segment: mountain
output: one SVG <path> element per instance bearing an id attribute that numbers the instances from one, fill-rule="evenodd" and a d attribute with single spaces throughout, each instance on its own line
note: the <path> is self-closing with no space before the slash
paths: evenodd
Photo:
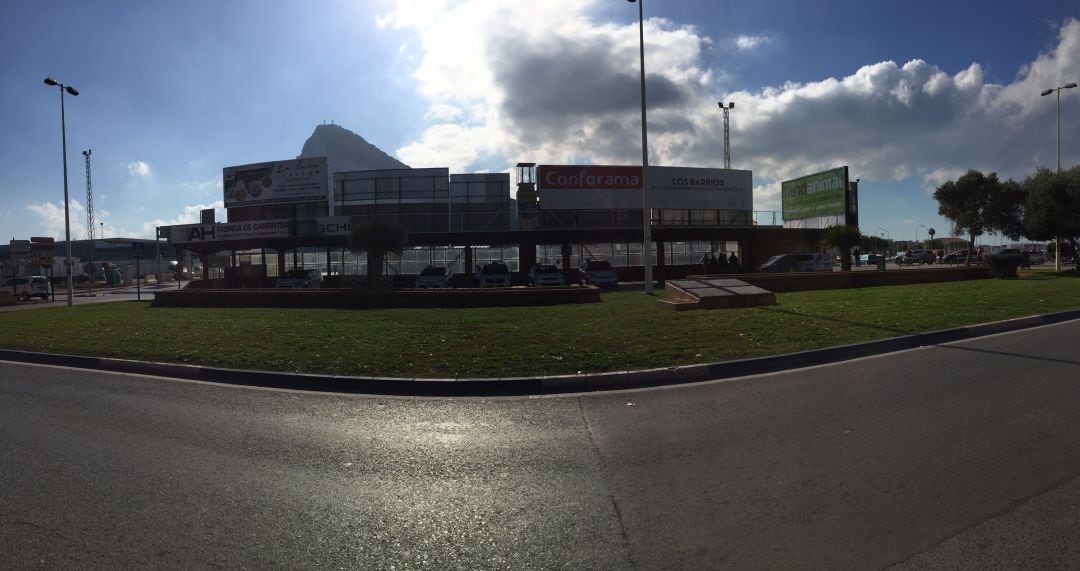
<path id="1" fill-rule="evenodd" d="M 409 166 L 395 159 L 375 146 L 369 143 L 362 137 L 340 126 L 332 124 L 321 124 L 316 127 L 313 133 L 306 141 L 298 158 L 325 156 L 327 160 L 329 173 L 369 170 L 410 168 Z"/>

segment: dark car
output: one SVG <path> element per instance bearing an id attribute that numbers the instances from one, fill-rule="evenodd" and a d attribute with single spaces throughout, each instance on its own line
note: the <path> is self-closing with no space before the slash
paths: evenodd
<path id="1" fill-rule="evenodd" d="M 530 271 L 528 275 L 528 284 L 533 287 L 558 286 L 564 286 L 565 282 L 563 274 L 556 266 L 548 264 L 536 264 Z"/>
<path id="2" fill-rule="evenodd" d="M 941 261 L 942 264 L 965 264 L 968 254 L 966 251 L 957 251 L 946 255 Z M 977 264 L 981 262 L 981 257 L 974 253 L 971 253 L 971 260 L 972 264 Z"/>
<path id="3" fill-rule="evenodd" d="M 436 289 L 449 287 L 449 274 L 448 269 L 444 266 L 426 266 L 415 279 L 414 287 L 419 288 L 434 288 Z"/>
<path id="4" fill-rule="evenodd" d="M 937 256 L 934 252 L 926 250 L 912 250 L 901 253 L 894 258 L 894 262 L 899 265 L 926 264 L 931 264 L 936 261 Z"/>
<path id="5" fill-rule="evenodd" d="M 618 278 L 616 272 L 609 262 L 602 260 L 586 260 L 581 267 L 581 273 L 582 279 L 585 285 L 592 285 L 603 288 L 618 288 Z"/>
<path id="6" fill-rule="evenodd" d="M 510 272 L 506 264 L 502 262 L 493 262 L 485 264 L 482 268 L 477 269 L 474 275 L 481 288 L 507 287 L 511 286 Z"/>

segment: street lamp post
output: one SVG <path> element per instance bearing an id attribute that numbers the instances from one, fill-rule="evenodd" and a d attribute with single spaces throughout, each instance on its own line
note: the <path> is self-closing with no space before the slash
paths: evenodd
<path id="1" fill-rule="evenodd" d="M 1056 171 L 1060 174 L 1060 115 L 1060 91 L 1063 89 L 1069 89 L 1077 87 L 1077 83 L 1071 82 L 1055 88 L 1045 90 L 1041 92 L 1041 96 L 1045 96 L 1053 93 L 1057 93 L 1057 131 L 1056 144 L 1057 166 Z M 1060 271 L 1060 260 L 1061 256 L 1060 243 L 1060 236 L 1055 236 L 1055 271 Z"/>
<path id="2" fill-rule="evenodd" d="M 921 224 L 918 224 L 915 229 L 915 246 L 917 249 L 921 249 L 919 244 L 918 235 L 918 228 L 926 228 L 926 226 Z"/>
<path id="3" fill-rule="evenodd" d="M 648 193 L 647 175 L 648 165 L 648 152 L 646 118 L 645 66 L 644 51 L 643 20 L 643 0 L 627 0 L 631 3 L 637 3 L 639 8 L 639 42 L 640 64 L 640 92 L 642 143 L 642 196 L 643 230 L 642 255 L 645 285 L 644 284 L 644 294 L 653 295 L 653 278 L 651 254 L 652 241 L 651 234 L 651 211 Z"/>
<path id="4" fill-rule="evenodd" d="M 66 253 L 66 270 L 67 304 L 70 308 L 73 304 L 72 248 L 70 237 L 69 200 L 68 187 L 68 177 L 66 147 L 66 121 L 64 103 L 64 92 L 76 97 L 80 93 L 73 87 L 58 82 L 50 76 L 44 79 L 45 85 L 56 86 L 60 89 L 62 128 L 62 143 L 64 190 L 65 231 Z"/>

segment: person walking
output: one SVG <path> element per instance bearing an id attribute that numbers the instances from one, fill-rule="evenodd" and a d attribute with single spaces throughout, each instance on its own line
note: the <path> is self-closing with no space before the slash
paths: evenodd
<path id="1" fill-rule="evenodd" d="M 861 264 L 860 255 L 860 251 L 857 246 L 852 249 L 852 255 L 854 259 L 854 265 L 859 268 Z"/>
<path id="2" fill-rule="evenodd" d="M 738 257 L 733 251 L 728 259 L 728 264 L 730 269 L 732 273 L 741 273 L 741 265 Z"/>

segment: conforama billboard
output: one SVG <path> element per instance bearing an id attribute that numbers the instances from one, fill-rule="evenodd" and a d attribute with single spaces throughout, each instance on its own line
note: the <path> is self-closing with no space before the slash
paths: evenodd
<path id="1" fill-rule="evenodd" d="M 640 166 L 557 165 L 541 165 L 536 168 L 540 207 L 546 210 L 579 210 L 640 209 L 642 205 L 642 171 Z M 650 194 L 650 207 L 661 209 L 717 209 L 752 210 L 752 172 L 742 170 L 677 167 L 649 167 L 646 182 Z"/>
<path id="2" fill-rule="evenodd" d="M 227 167 L 223 169 L 224 204 L 226 208 L 284 203 L 328 201 L 328 183 L 327 162 L 325 157 L 314 157 Z"/>
<path id="3" fill-rule="evenodd" d="M 848 167 L 844 166 L 782 182 L 782 216 L 785 221 L 824 217 L 839 217 L 842 221 L 846 211 L 846 198 L 848 186 Z"/>

